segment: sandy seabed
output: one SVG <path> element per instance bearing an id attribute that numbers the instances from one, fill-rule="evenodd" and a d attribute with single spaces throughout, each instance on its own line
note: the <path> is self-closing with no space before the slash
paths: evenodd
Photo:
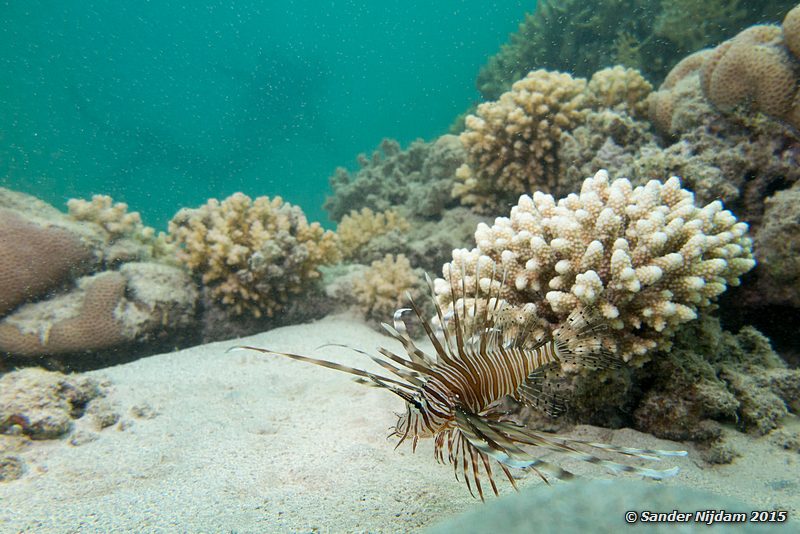
<path id="1" fill-rule="evenodd" d="M 435 463 L 431 440 L 421 441 L 415 455 L 406 443 L 394 451 L 395 440 L 386 440 L 403 402 L 386 391 L 357 385 L 345 374 L 277 357 L 245 352 L 226 353 L 227 348 L 242 343 L 333 359 L 346 364 L 370 367 L 364 357 L 342 348 L 316 349 L 325 343 L 342 343 L 369 351 L 379 346 L 396 349 L 394 341 L 346 315 L 336 315 L 314 323 L 277 329 L 241 340 L 226 341 L 155 356 L 88 374 L 112 382 L 110 398 L 122 414 L 122 424 L 101 431 L 97 440 L 73 447 L 65 441 L 37 442 L 22 454 L 29 468 L 23 478 L 0 486 L 0 532 L 126 531 L 155 532 L 416 531 L 482 505 L 470 495 L 465 485 L 454 480 L 452 467 Z M 657 484 L 680 485 L 732 497 L 758 508 L 787 510 L 795 519 L 800 509 L 800 454 L 782 449 L 767 440 L 733 432 L 728 441 L 741 455 L 731 465 L 706 466 L 690 445 L 665 441 L 628 429 L 610 430 L 580 425 L 568 435 L 628 446 L 689 450 L 687 458 L 666 458 L 662 466 L 679 465 L 680 475 Z M 553 456 L 552 461 L 587 478 L 614 477 L 598 467 Z M 130 408 L 150 406 L 158 414 L 152 418 L 134 418 Z M 540 485 L 539 491 L 551 491 L 534 476 L 523 476 L 520 485 Z M 513 492 L 501 476 L 497 477 L 502 493 Z"/>

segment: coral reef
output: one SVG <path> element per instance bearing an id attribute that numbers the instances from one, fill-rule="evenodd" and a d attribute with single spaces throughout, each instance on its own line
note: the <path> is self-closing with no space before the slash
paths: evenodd
<path id="1" fill-rule="evenodd" d="M 0 351 L 17 356 L 44 356 L 95 351 L 133 342 L 143 342 L 187 328 L 193 324 L 198 293 L 187 274 L 180 268 L 152 262 L 131 262 L 123 265 L 119 271 L 106 271 L 78 279 L 74 289 L 44 301 L 25 304 L 0 322 Z"/>
<path id="2" fill-rule="evenodd" d="M 240 192 L 220 202 L 213 198 L 198 209 L 184 208 L 178 212 L 169 224 L 169 239 L 179 246 L 178 257 L 185 265 L 200 277 L 211 298 L 220 303 L 236 315 L 248 314 L 257 318 L 263 316 L 272 317 L 308 291 L 320 275 L 318 266 L 337 262 L 340 256 L 337 241 L 333 232 L 323 230 L 319 223 L 309 223 L 300 208 L 284 202 L 281 198 L 259 197 L 253 200 Z"/>
<path id="3" fill-rule="evenodd" d="M 514 202 L 518 195 L 538 190 L 558 195 L 570 193 L 581 183 L 572 173 L 565 173 L 564 166 L 573 163 L 566 153 L 564 159 L 559 158 L 562 140 L 568 142 L 572 131 L 582 127 L 580 144 L 586 144 L 589 136 L 593 146 L 603 143 L 597 136 L 612 140 L 612 128 L 620 135 L 620 122 L 628 122 L 627 130 L 634 131 L 633 117 L 644 116 L 648 107 L 647 98 L 652 88 L 636 70 L 617 67 L 600 70 L 588 81 L 562 73 L 536 70 L 517 82 L 495 102 L 478 105 L 477 114 L 466 116 L 466 129 L 459 137 L 467 150 L 467 163 L 458 168 L 453 193 L 464 204 L 484 213 L 496 213 Z M 617 137 L 622 144 L 630 140 Z"/>
<path id="4" fill-rule="evenodd" d="M 609 184 L 608 173 L 602 171 L 585 180 L 579 195 L 572 194 L 556 202 L 552 196 L 538 192 L 531 197 L 522 196 L 508 218 L 498 218 L 493 226 L 480 224 L 475 233 L 477 248 L 453 250 L 453 261 L 443 267 L 444 280 L 436 279 L 436 292 L 441 305 L 452 305 L 449 280 L 459 284 L 463 271 L 469 295 L 478 283 L 483 291 L 488 290 L 490 270 L 483 267 L 479 283 L 475 278 L 476 268 L 488 261 L 496 262 L 507 272 L 507 279 L 500 295 L 514 305 L 534 304 L 533 310 L 541 318 L 555 324 L 565 319 L 571 310 L 580 305 L 596 307 L 614 328 L 619 354 L 628 360 L 636 354 L 641 365 L 645 360 L 642 355 L 656 346 L 667 346 L 676 326 L 696 318 L 698 309 L 706 307 L 730 285 L 738 285 L 740 276 L 754 267 L 750 239 L 746 237 L 747 225 L 740 222 L 717 201 L 698 209 L 691 193 L 681 188 L 675 176 L 663 184 L 653 181 L 634 189 L 628 180 L 619 179 Z"/>
<path id="5" fill-rule="evenodd" d="M 438 216 L 445 209 L 455 204 L 450 195 L 455 170 L 464 162 L 465 154 L 457 136 L 445 135 L 430 143 L 418 140 L 402 151 L 398 142 L 386 138 L 370 158 L 361 154 L 358 159 L 361 168 L 353 175 L 344 168 L 338 168 L 330 179 L 333 195 L 326 199 L 324 206 L 333 220 L 337 221 L 353 210 L 368 208 L 376 212 L 381 212 L 391 209 L 397 210 L 405 216 L 425 219 Z"/>
<path id="6" fill-rule="evenodd" d="M 519 29 L 501 49 L 479 72 L 476 84 L 484 99 L 494 100 L 530 71 L 542 68 L 569 72 L 576 76 L 588 76 L 604 67 L 618 64 L 637 69 L 653 82 L 660 82 L 679 58 L 700 48 L 714 45 L 750 25 L 765 21 L 777 21 L 795 4 L 794 0 L 748 0 L 746 8 L 728 0 L 697 2 L 690 0 L 619 0 L 596 2 L 582 2 L 578 0 L 540 0 L 533 13 L 527 14 Z"/>
<path id="7" fill-rule="evenodd" d="M 198 292 L 187 273 L 175 266 L 172 247 L 166 244 L 163 235 L 156 237 L 152 228 L 144 227 L 137 212 L 128 213 L 126 204 L 114 203 L 109 196 L 95 196 L 92 201 L 69 200 L 69 216 L 33 197 L 0 188 L 0 287 L 0 321 L 0 352 L 6 362 L 11 358 L 25 366 L 31 357 L 65 355 L 67 359 L 58 361 L 71 367 L 84 365 L 98 357 L 100 351 L 131 343 L 165 342 L 174 335 L 173 341 L 184 337 L 194 323 Z M 85 358 L 87 352 L 92 352 L 92 358 Z"/>
<path id="8" fill-rule="evenodd" d="M 350 260 L 358 258 L 361 262 L 371 261 L 371 258 L 365 257 L 365 247 L 373 240 L 378 237 L 387 238 L 387 234 L 391 234 L 390 240 L 402 241 L 404 233 L 408 232 L 410 225 L 406 219 L 393 210 L 388 210 L 384 212 L 374 212 L 370 209 L 365 207 L 358 211 L 352 211 L 343 217 L 337 227 L 336 233 L 338 237 L 343 259 Z"/>

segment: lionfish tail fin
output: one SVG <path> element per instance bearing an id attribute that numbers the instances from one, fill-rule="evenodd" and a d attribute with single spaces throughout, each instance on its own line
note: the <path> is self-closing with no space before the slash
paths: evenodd
<path id="1" fill-rule="evenodd" d="M 607 325 L 595 307 L 583 307 L 573 311 L 563 323 L 554 331 L 553 336 L 560 357 L 564 362 L 576 364 L 595 369 L 620 368 L 623 362 L 616 357 L 606 344 L 607 341 L 604 334 L 607 329 Z"/>

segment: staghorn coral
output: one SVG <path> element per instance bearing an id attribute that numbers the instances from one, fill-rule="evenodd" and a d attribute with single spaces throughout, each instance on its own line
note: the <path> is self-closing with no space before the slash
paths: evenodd
<path id="1" fill-rule="evenodd" d="M 397 141 L 385 139 L 369 159 L 361 154 L 358 159 L 361 168 L 353 174 L 340 167 L 330 179 L 333 195 L 326 199 L 324 206 L 333 220 L 339 221 L 348 213 L 365 207 L 377 212 L 395 209 L 410 217 L 431 218 L 440 215 L 442 211 L 454 204 L 450 191 L 455 171 L 464 161 L 465 153 L 457 136 L 445 135 L 429 143 L 420 140 L 415 141 L 403 151 Z"/>
<path id="2" fill-rule="evenodd" d="M 663 183 L 653 181 L 634 189 L 628 180 L 619 179 L 609 184 L 607 171 L 601 171 L 585 180 L 579 195 L 571 194 L 557 203 L 552 196 L 538 192 L 532 197 L 522 196 L 508 218 L 498 218 L 493 226 L 479 225 L 475 234 L 477 248 L 453 250 L 453 261 L 443 267 L 444 280 L 436 279 L 436 292 L 442 305 L 451 305 L 449 279 L 459 284 L 463 271 L 468 292 L 474 291 L 476 267 L 486 261 L 498 262 L 508 275 L 501 296 L 514 305 L 533 304 L 532 311 L 553 324 L 563 321 L 574 307 L 592 305 L 607 319 L 614 330 L 619 353 L 627 360 L 658 346 L 667 346 L 674 329 L 679 325 L 696 318 L 698 309 L 706 307 L 730 285 L 738 285 L 739 277 L 755 265 L 745 223 L 741 223 L 717 201 L 702 208 L 695 207 L 692 193 L 682 189 L 676 176 Z M 481 288 L 486 292 L 489 280 L 480 280 Z"/>
<path id="3" fill-rule="evenodd" d="M 319 223 L 309 223 L 300 208 L 284 202 L 281 198 L 258 197 L 254 200 L 241 193 L 237 193 L 220 202 L 213 198 L 198 209 L 181 209 L 169 223 L 169 239 L 179 245 L 178 257 L 183 263 L 200 276 L 210 296 L 236 315 L 249 314 L 255 317 L 271 317 L 280 312 L 311 287 L 320 274 L 318 266 L 337 262 L 340 257 L 337 241 L 333 232 L 323 230 Z"/>
<path id="4" fill-rule="evenodd" d="M 20 357 L 47 356 L 101 350 L 133 342 L 148 341 L 178 330 L 190 327 L 194 322 L 194 310 L 198 296 L 197 291 L 186 273 L 177 267 L 151 262 L 123 264 L 119 271 L 107 271 L 78 279 L 75 288 L 68 292 L 44 301 L 26 304 L 0 322 L 0 351 Z"/>
<path id="5" fill-rule="evenodd" d="M 559 190 L 556 154 L 561 133 L 579 125 L 586 111 L 586 80 L 573 78 L 570 74 L 538 70 L 530 73 L 523 79 L 515 83 L 510 91 L 503 94 L 498 101 L 481 104 L 477 110 L 477 115 L 469 115 L 466 120 L 467 130 L 459 137 L 467 151 L 468 163 L 460 167 L 456 174 L 458 181 L 453 188 L 453 195 L 459 197 L 461 202 L 483 212 L 496 212 L 522 193 L 536 189 Z"/>
<path id="6" fill-rule="evenodd" d="M 350 214 L 344 216 L 338 225 L 336 233 L 339 239 L 340 248 L 344 260 L 358 258 L 364 261 L 363 248 L 375 238 L 389 234 L 399 241 L 403 241 L 403 236 L 410 228 L 409 222 L 394 210 L 388 210 L 384 212 L 374 212 L 370 209 L 365 207 L 358 211 L 351 211 Z"/>
<path id="7" fill-rule="evenodd" d="M 725 112 L 730 112 L 743 107 L 754 112 L 759 111 L 776 118 L 785 120 L 795 128 L 800 128 L 800 95 L 798 87 L 798 59 L 787 47 L 784 32 L 778 25 L 757 25 L 746 29 L 731 39 L 717 46 L 705 60 L 700 70 L 700 79 L 704 94 L 716 107 Z M 790 44 L 795 38 L 792 32 L 797 31 L 793 24 L 794 17 L 791 12 L 786 17 L 790 20 L 786 30 Z"/>

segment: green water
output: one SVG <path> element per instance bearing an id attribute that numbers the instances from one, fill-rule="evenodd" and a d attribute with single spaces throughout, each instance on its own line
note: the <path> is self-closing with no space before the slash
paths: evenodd
<path id="1" fill-rule="evenodd" d="M 123 2 L 103 0 L 68 2 L 34 0 L 0 4 L 0 185 L 31 193 L 63 209 L 66 199 L 105 193 L 141 212 L 145 223 L 161 229 L 180 206 L 194 206 L 241 190 L 250 195 L 279 195 L 302 206 L 311 219 L 326 220 L 321 205 L 328 190 L 328 179 L 337 165 L 354 167 L 357 153 L 371 151 L 383 137 L 395 137 L 404 144 L 418 137 L 431 138 L 445 132 L 454 117 L 478 98 L 474 80 L 480 65 L 496 51 L 536 2 L 518 0 L 489 3 L 479 0 L 419 1 L 240 1 L 192 2 L 168 0 Z"/>

